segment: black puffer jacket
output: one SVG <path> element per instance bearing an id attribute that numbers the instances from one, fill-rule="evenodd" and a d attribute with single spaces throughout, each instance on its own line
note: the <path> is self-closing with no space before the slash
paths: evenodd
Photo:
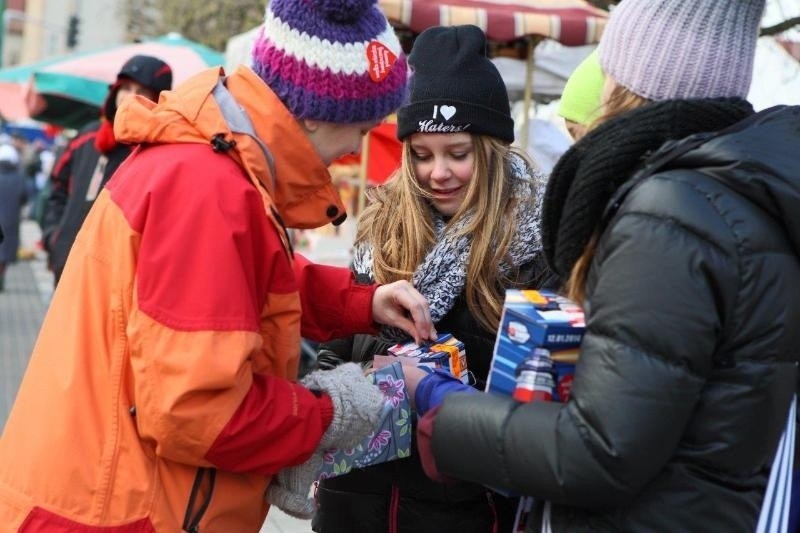
<path id="1" fill-rule="evenodd" d="M 505 398 L 450 395 L 433 420 L 432 451 L 441 473 L 511 489 L 553 502 L 552 525 L 554 531 L 753 531 L 773 457 L 797 383 L 797 365 L 800 353 L 800 107 L 771 110 L 743 130 L 712 137 L 690 151 L 677 156 L 693 138 L 669 145 L 650 159 L 661 163 L 610 205 L 619 205 L 600 238 L 587 284 L 587 329 L 569 403 L 562 405 L 543 403 L 519 404 Z"/>

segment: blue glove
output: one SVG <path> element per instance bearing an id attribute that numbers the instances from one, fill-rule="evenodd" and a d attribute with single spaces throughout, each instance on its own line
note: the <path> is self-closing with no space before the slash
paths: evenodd
<path id="1" fill-rule="evenodd" d="M 428 411 L 436 407 L 441 404 L 447 394 L 454 392 L 478 392 L 476 389 L 462 382 L 447 371 L 435 370 L 430 370 L 430 374 L 422 379 L 417 386 L 415 394 L 415 405 L 418 416 L 422 416 Z M 425 367 L 418 367 L 427 370 Z"/>

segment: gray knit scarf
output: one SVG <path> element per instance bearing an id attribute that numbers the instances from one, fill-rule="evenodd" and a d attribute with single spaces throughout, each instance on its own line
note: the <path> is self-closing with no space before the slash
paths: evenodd
<path id="1" fill-rule="evenodd" d="M 471 249 L 471 239 L 469 235 L 458 236 L 459 231 L 470 222 L 474 215 L 470 213 L 448 228 L 446 222 L 440 214 L 434 211 L 434 227 L 436 235 L 436 242 L 413 274 L 412 283 L 427 299 L 434 324 L 444 318 L 463 291 L 466 283 L 466 269 Z M 499 265 L 500 274 L 508 274 L 512 269 L 526 264 L 542 251 L 540 231 L 541 203 L 547 180 L 546 176 L 530 167 L 524 159 L 512 153 L 507 160 L 509 167 L 508 176 L 513 180 L 512 195 L 517 200 L 514 214 L 516 231 L 509 247 L 508 258 Z M 355 245 L 352 269 L 358 274 L 365 274 L 374 280 L 372 243 L 360 242 Z M 382 330 L 381 337 L 395 341 L 408 337 L 402 330 L 387 327 Z M 534 209 L 529 209 L 532 194 Z"/>

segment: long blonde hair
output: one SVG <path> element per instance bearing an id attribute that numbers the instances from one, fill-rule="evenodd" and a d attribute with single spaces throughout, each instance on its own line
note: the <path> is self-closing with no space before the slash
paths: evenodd
<path id="1" fill-rule="evenodd" d="M 636 109 L 651 101 L 638 95 L 618 83 L 612 90 L 602 109 L 602 115 L 590 125 L 590 130 L 596 129 L 600 125 L 624 113 Z M 567 297 L 578 303 L 583 303 L 585 298 L 585 288 L 588 274 L 597 246 L 599 236 L 596 232 L 592 237 L 573 267 L 566 285 L 566 293 Z"/>
<path id="2" fill-rule="evenodd" d="M 506 257 L 515 232 L 513 186 L 507 162 L 511 150 L 527 160 L 523 153 L 489 136 L 471 135 L 475 160 L 472 176 L 463 203 L 448 223 L 446 231 L 471 213 L 475 214 L 452 238 L 471 235 L 471 248 L 466 271 L 465 295 L 469 311 L 483 327 L 491 331 L 496 330 L 502 309 L 504 286 L 510 282 L 501 275 L 499 266 Z M 387 283 L 402 279 L 410 281 L 414 273 L 436 241 L 434 225 L 434 211 L 428 200 L 430 196 L 419 184 L 415 176 L 410 143 L 405 141 L 402 156 L 402 166 L 388 183 L 371 191 L 368 205 L 360 216 L 356 238 L 357 243 L 371 243 L 373 250 L 373 274 L 378 283 Z"/>

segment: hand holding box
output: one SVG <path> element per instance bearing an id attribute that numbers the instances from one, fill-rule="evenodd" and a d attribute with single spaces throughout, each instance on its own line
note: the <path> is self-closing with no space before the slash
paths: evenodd
<path id="1" fill-rule="evenodd" d="M 551 291 L 544 290 L 507 290 L 486 388 L 487 392 L 514 396 L 519 377 L 523 388 L 527 382 L 532 392 L 528 395 L 521 391 L 517 393 L 518 399 L 529 396 L 533 397 L 534 383 L 538 379 L 540 389 L 547 386 L 544 367 L 549 365 L 552 382 L 552 401 L 566 401 L 569 395 L 575 364 L 585 328 L 583 312 L 577 304 Z M 536 358 L 536 366 L 542 373 L 535 378 L 532 358 Z"/>
<path id="2" fill-rule="evenodd" d="M 324 451 L 322 465 L 318 478 L 323 479 L 345 474 L 353 468 L 360 468 L 410 456 L 412 431 L 410 418 L 411 410 L 405 387 L 402 366 L 398 361 L 372 372 L 368 377 L 376 383 L 384 396 L 384 406 L 374 432 L 351 449 L 341 450 L 333 448 Z"/>

